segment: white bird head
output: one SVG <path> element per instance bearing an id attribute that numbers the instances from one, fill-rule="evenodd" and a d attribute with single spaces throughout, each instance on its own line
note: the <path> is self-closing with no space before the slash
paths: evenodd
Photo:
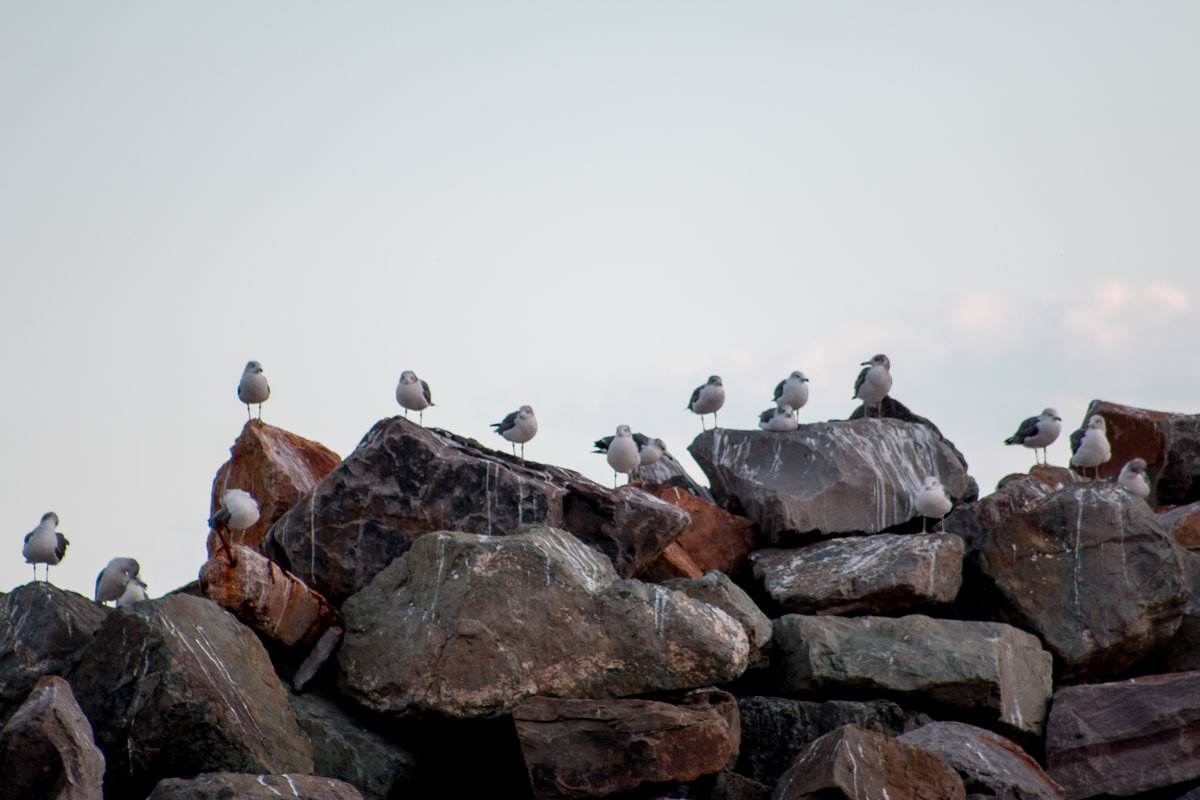
<path id="1" fill-rule="evenodd" d="M 522 405 L 518 412 L 518 417 L 522 419 L 527 419 L 534 416 L 534 412 L 531 406 L 527 405 Z"/>
<path id="2" fill-rule="evenodd" d="M 929 476 L 924 479 L 923 489 L 926 491 L 941 491 L 942 489 L 940 482 L 936 477 Z"/>
<path id="3" fill-rule="evenodd" d="M 1141 458 L 1135 458 L 1126 463 L 1123 469 L 1136 473 L 1145 473 L 1148 467 L 1147 462 Z"/>
<path id="4" fill-rule="evenodd" d="M 791 373 L 789 377 L 796 380 L 803 382 L 807 382 L 809 380 L 802 371 L 796 370 Z"/>
<path id="5" fill-rule="evenodd" d="M 716 375 L 711 375 L 707 381 L 707 385 L 714 386 L 722 386 L 722 379 Z"/>
<path id="6" fill-rule="evenodd" d="M 1057 420 L 1061 421 L 1061 417 L 1059 416 L 1057 411 L 1053 408 L 1045 408 L 1041 414 L 1041 419 L 1048 419 Z"/>
<path id="7" fill-rule="evenodd" d="M 56 528 L 59 523 L 59 518 L 56 513 L 51 511 L 52 512 L 47 512 L 41 517 L 41 523 L 52 522 Z"/>
<path id="8" fill-rule="evenodd" d="M 793 412 L 792 406 L 785 404 L 779 404 L 775 411 L 775 416 L 779 417 L 791 415 Z"/>
<path id="9" fill-rule="evenodd" d="M 616 435 L 619 437 L 632 437 L 632 432 L 631 427 L 627 425 L 619 425 L 616 429 Z"/>
<path id="10" fill-rule="evenodd" d="M 1093 430 L 1097 430 L 1101 432 L 1106 432 L 1106 423 L 1104 418 L 1099 415 L 1093 415 L 1088 419 L 1087 428 Z"/>
<path id="11" fill-rule="evenodd" d="M 417 376 L 412 370 L 406 370 L 401 373 L 400 380 L 401 383 L 407 385 L 415 383 L 419 380 Z"/>
<path id="12" fill-rule="evenodd" d="M 890 370 L 890 361 L 886 355 L 882 354 L 875 354 L 869 361 L 865 361 L 860 364 L 863 366 L 880 366 Z"/>
<path id="13" fill-rule="evenodd" d="M 249 374 L 262 373 L 263 371 L 262 365 L 256 361 L 249 361 L 244 370 L 244 374 Z"/>

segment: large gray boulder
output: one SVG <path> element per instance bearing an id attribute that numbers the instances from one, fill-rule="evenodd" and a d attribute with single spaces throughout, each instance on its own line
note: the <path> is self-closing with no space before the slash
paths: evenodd
<path id="1" fill-rule="evenodd" d="M 937 477 L 954 503 L 975 500 L 979 490 L 957 450 L 929 426 L 892 419 L 864 419 L 809 424 L 787 433 L 715 429 L 700 434 L 688 449 L 709 478 L 713 493 L 720 502 L 735 499 L 746 515 L 757 523 L 767 541 L 775 544 L 786 533 L 877 533 L 917 518 L 914 499 L 927 476 Z"/>
<path id="2" fill-rule="evenodd" d="M 30 695 L 0 732 L 0 800 L 97 800 L 102 796 L 105 762 L 102 754 L 93 741 L 92 728 L 76 701 L 67 682 L 58 676 L 47 676 L 37 683 Z"/>
<path id="3" fill-rule="evenodd" d="M 695 600 L 711 605 L 725 612 L 743 626 L 750 646 L 750 668 L 760 668 L 769 665 L 769 649 L 773 633 L 773 623 L 746 592 L 739 587 L 724 573 L 712 569 L 698 578 L 673 578 L 660 582 L 664 588 L 679 591 Z"/>
<path id="4" fill-rule="evenodd" d="M 399 416 L 378 422 L 354 451 L 270 529 L 263 546 L 289 570 L 336 605 L 366 586 L 377 573 L 406 551 L 416 537 L 435 531 L 450 530 L 490 535 L 512 534 L 524 525 L 541 524 L 566 529 L 611 559 L 618 573 L 626 578 L 638 574 L 688 525 L 687 513 L 632 486 L 611 491 L 569 470 L 515 458 L 449 432 L 424 428 Z"/>
<path id="5" fill-rule="evenodd" d="M 1052 689 L 1052 659 L 1034 636 L 1002 623 L 934 619 L 920 614 L 898 618 L 785 615 L 775 621 L 775 649 L 778 659 L 773 671 L 776 689 L 786 694 L 821 692 L 868 692 L 887 696 L 912 697 L 992 718 L 999 726 L 1023 734 L 1040 734 Z"/>
<path id="6" fill-rule="evenodd" d="M 78 702 L 93 724 L 96 740 L 107 760 L 105 791 L 109 796 L 144 797 L 160 779 L 209 771 L 272 773 L 311 773 L 313 765 L 309 740 L 301 731 L 266 652 L 257 637 L 228 612 L 208 600 L 182 593 L 111 611 L 70 677 Z"/>
<path id="7" fill-rule="evenodd" d="M 1187 594 L 1181 555 L 1150 508 L 1140 498 L 1105 481 L 1072 484 L 1028 505 L 985 534 L 972 561 L 998 601 L 997 616 L 1036 634 L 1061 662 L 1063 680 L 1076 681 L 1116 676 L 1140 658 L 1169 642 L 1181 622 Z"/>
<path id="8" fill-rule="evenodd" d="M 338 654 L 340 690 L 371 710 L 402 715 L 434 712 L 457 717 L 488 717 L 505 713 L 529 696 L 604 698 L 700 687 L 730 681 L 746 670 L 749 646 L 744 628 L 722 610 L 661 586 L 619 579 L 609 560 L 564 531 L 541 526 L 506 538 L 443 532 L 419 537 L 410 549 L 344 605 L 345 638 Z"/>
<path id="9" fill-rule="evenodd" d="M 970 797 L 980 800 L 995 798 L 999 800 L 1063 800 L 1063 790 L 1045 772 L 1037 761 L 1012 741 L 991 731 L 964 723 L 948 721 L 933 722 L 897 737 L 898 741 L 921 747 L 939 756 L 958 772 Z"/>
<path id="10" fill-rule="evenodd" d="M 758 550 L 751 555 L 755 575 L 775 602 L 790 612 L 813 614 L 890 614 L 952 603 L 962 583 L 963 541 L 956 535 L 934 533 L 905 535 L 887 534 L 833 539 L 798 548 Z"/>

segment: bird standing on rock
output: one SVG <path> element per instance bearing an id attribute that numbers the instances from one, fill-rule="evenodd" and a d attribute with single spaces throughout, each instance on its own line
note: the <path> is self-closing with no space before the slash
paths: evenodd
<path id="1" fill-rule="evenodd" d="M 795 430 L 797 426 L 792 407 L 787 404 L 781 404 L 773 408 L 763 411 L 760 415 L 759 426 L 762 430 L 776 432 L 785 432 Z"/>
<path id="2" fill-rule="evenodd" d="M 808 378 L 800 370 L 793 372 L 776 386 L 774 393 L 774 400 L 778 406 L 787 405 L 798 415 L 799 409 L 805 405 L 809 396 Z"/>
<path id="3" fill-rule="evenodd" d="M 396 391 L 397 402 L 405 409 L 405 416 L 406 420 L 408 410 L 416 410 L 420 413 L 419 424 L 423 425 L 423 409 L 434 405 L 431 399 L 431 392 L 427 382 L 418 378 L 414 371 L 405 370 L 401 375 Z"/>
<path id="4" fill-rule="evenodd" d="M 112 559 L 97 577 L 95 592 L 95 602 L 102 603 L 119 600 L 125 593 L 129 582 L 137 577 L 141 567 L 135 559 L 127 557 L 118 557 Z"/>
<path id="5" fill-rule="evenodd" d="M 930 476 L 925 478 L 923 485 L 915 497 L 915 506 L 917 511 L 922 517 L 922 533 L 926 533 L 926 523 L 928 518 L 937 518 L 943 520 L 952 508 L 952 502 L 936 477 Z"/>
<path id="6" fill-rule="evenodd" d="M 717 428 L 717 412 L 723 405 L 725 398 L 725 393 L 721 378 L 716 375 L 711 375 L 706 383 L 696 388 L 693 393 L 687 406 L 692 411 L 701 416 L 702 429 L 706 429 L 704 425 L 704 415 L 710 413 L 714 415 L 714 428 Z"/>
<path id="7" fill-rule="evenodd" d="M 1039 417 L 1030 417 L 1023 421 L 1014 435 L 1005 440 L 1005 445 L 1021 445 L 1034 449 L 1035 453 L 1035 463 L 1037 460 L 1037 451 L 1040 447 L 1043 451 L 1043 463 L 1048 463 L 1047 447 L 1057 439 L 1061 431 L 1061 419 L 1054 408 L 1045 408 Z"/>
<path id="8" fill-rule="evenodd" d="M 46 580 L 48 581 L 49 566 L 57 565 L 65 555 L 69 542 L 62 533 L 55 531 L 60 520 L 55 512 L 48 512 L 43 515 L 39 524 L 35 529 L 25 536 L 22 554 L 28 563 L 33 563 L 35 582 L 37 578 L 36 564 L 41 563 L 46 565 Z"/>
<path id="9" fill-rule="evenodd" d="M 863 418 L 869 417 L 868 410 L 871 405 L 877 406 L 877 417 L 882 417 L 881 406 L 882 400 L 887 396 L 892 386 L 892 378 L 890 374 L 890 361 L 885 354 L 877 354 L 868 361 L 862 362 L 863 367 L 856 379 L 854 398 L 859 399 L 863 402 Z"/>
<path id="10" fill-rule="evenodd" d="M 638 477 L 641 478 L 641 468 L 657 463 L 669 451 L 663 440 L 656 438 L 652 439 L 641 433 L 633 433 L 632 438 L 637 447 L 639 456 Z M 595 453 L 607 453 L 610 445 L 616 437 L 611 435 L 594 442 Z"/>
<path id="11" fill-rule="evenodd" d="M 249 361 L 246 366 L 238 387 L 238 398 L 247 405 L 248 419 L 251 419 L 250 405 L 258 404 L 258 417 L 261 421 L 262 403 L 268 399 L 270 394 L 270 388 L 260 363 L 256 361 Z"/>
<path id="12" fill-rule="evenodd" d="M 1117 478 L 1117 484 L 1144 499 L 1149 498 L 1150 488 L 1146 473 L 1148 465 L 1143 458 L 1134 458 L 1123 466 Z"/>
<path id="13" fill-rule="evenodd" d="M 606 459 L 608 463 L 614 470 L 614 488 L 617 488 L 617 473 L 629 473 L 631 481 L 633 472 L 640 464 L 641 459 L 637 444 L 634 439 L 629 425 L 619 425 L 614 436 L 606 448 Z"/>
<path id="14" fill-rule="evenodd" d="M 244 531 L 256 523 L 260 516 L 260 508 L 258 503 L 249 492 L 236 488 L 225 490 L 221 495 L 221 507 L 208 521 L 209 527 L 218 534 L 230 566 L 234 564 L 233 554 L 226 534 L 233 530 Z"/>
<path id="15" fill-rule="evenodd" d="M 537 421 L 531 406 L 523 405 L 516 411 L 509 414 L 500 422 L 491 424 L 498 434 L 513 444 L 513 454 L 516 455 L 516 444 L 521 444 L 521 458 L 524 459 L 524 444 L 530 440 L 536 435 L 538 428 Z"/>
<path id="16" fill-rule="evenodd" d="M 1086 426 L 1072 433 L 1070 439 L 1073 454 L 1069 464 L 1081 471 L 1089 466 L 1095 469 L 1094 477 L 1098 479 L 1098 467 L 1111 458 L 1111 448 L 1106 435 L 1106 422 L 1102 416 L 1095 414 L 1089 418 Z"/>

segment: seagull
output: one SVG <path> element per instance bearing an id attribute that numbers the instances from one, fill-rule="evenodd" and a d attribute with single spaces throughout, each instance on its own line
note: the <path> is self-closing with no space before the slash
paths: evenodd
<path id="1" fill-rule="evenodd" d="M 208 521 L 210 528 L 216 532 L 222 544 L 229 564 L 233 566 L 235 562 L 226 534 L 231 530 L 245 531 L 259 520 L 260 514 L 259 504 L 247 491 L 240 489 L 227 489 L 221 495 L 221 507 Z"/>
<path id="2" fill-rule="evenodd" d="M 922 533 L 926 533 L 926 523 L 928 518 L 938 518 L 944 521 L 944 517 L 952 508 L 952 502 L 946 494 L 937 477 L 930 476 L 925 478 L 924 484 L 915 497 L 915 504 L 917 512 L 922 516 Z"/>
<path id="3" fill-rule="evenodd" d="M 516 455 L 516 444 L 521 444 L 521 458 L 524 459 L 524 444 L 533 438 L 538 430 L 537 421 L 531 406 L 523 405 L 519 410 L 509 414 L 500 422 L 491 424 L 498 434 L 513 443 L 513 454 Z"/>
<path id="4" fill-rule="evenodd" d="M 609 441 L 605 449 L 607 461 L 614 471 L 614 488 L 617 488 L 617 473 L 628 473 L 632 482 L 632 473 L 640 466 L 641 460 L 638 446 L 628 425 L 619 425 L 616 429 L 616 434 Z"/>
<path id="5" fill-rule="evenodd" d="M 764 431 L 783 432 L 795 430 L 797 426 L 797 422 L 794 416 L 792 407 L 785 403 L 764 411 L 760 414 L 759 427 Z"/>
<path id="6" fill-rule="evenodd" d="M 408 410 L 417 410 L 420 414 L 419 423 L 423 425 L 423 408 L 435 405 L 432 401 L 429 385 L 426 381 L 419 379 L 413 371 L 405 370 L 401 375 L 396 391 L 397 402 L 405 409 L 406 419 Z"/>
<path id="7" fill-rule="evenodd" d="M 1069 462 L 1071 466 L 1080 468 L 1081 474 L 1083 468 L 1093 467 L 1097 479 L 1099 466 L 1111 459 L 1111 448 L 1106 436 L 1106 421 L 1101 415 L 1091 415 L 1086 426 L 1072 433 L 1070 439 L 1073 454 Z"/>
<path id="8" fill-rule="evenodd" d="M 695 389 L 687 406 L 690 410 L 701 416 L 702 424 L 704 430 L 704 415 L 710 413 L 714 415 L 714 429 L 717 425 L 717 412 L 723 405 L 725 398 L 725 394 L 721 378 L 716 375 L 712 375 L 705 384 L 700 386 Z"/>
<path id="9" fill-rule="evenodd" d="M 788 405 L 798 414 L 799 409 L 806 404 L 809 395 L 808 378 L 799 370 L 793 372 L 776 386 L 774 393 L 774 399 L 777 405 Z"/>
<path id="10" fill-rule="evenodd" d="M 116 606 L 119 608 L 125 607 L 141 601 L 147 599 L 146 589 L 147 585 L 136 576 L 130 578 L 123 593 L 116 601 Z"/>
<path id="11" fill-rule="evenodd" d="M 97 577 L 95 593 L 95 602 L 104 603 L 110 601 L 118 601 L 124 594 L 130 581 L 137 578 L 140 567 L 136 559 L 125 557 L 118 557 L 112 559 Z"/>
<path id="12" fill-rule="evenodd" d="M 892 386 L 892 379 L 890 373 L 890 361 L 885 354 L 877 354 L 868 361 L 862 362 L 863 369 L 857 377 L 855 384 L 855 391 L 854 398 L 862 400 L 864 417 L 868 417 L 868 406 L 875 405 L 877 409 L 877 418 L 882 416 L 881 405 L 882 401 L 888 394 Z"/>
<path id="13" fill-rule="evenodd" d="M 1052 408 L 1045 408 L 1039 417 L 1031 417 L 1024 420 L 1014 435 L 1005 440 L 1005 445 L 1013 445 L 1017 444 L 1035 449 L 1035 463 L 1037 460 L 1037 449 L 1042 448 L 1044 461 L 1038 463 L 1048 463 L 1048 458 L 1045 449 L 1058 438 L 1062 427 L 1061 420 L 1056 410 Z"/>
<path id="14" fill-rule="evenodd" d="M 638 449 L 639 457 L 638 474 L 640 479 L 641 468 L 657 463 L 664 455 L 668 454 L 668 449 L 664 441 L 658 438 L 652 439 L 641 433 L 633 433 L 632 438 Z M 595 453 L 607 453 L 609 447 L 616 436 L 610 435 L 594 442 Z"/>
<path id="15" fill-rule="evenodd" d="M 1116 480 L 1118 484 L 1133 493 L 1144 499 L 1148 498 L 1150 491 L 1150 487 L 1146 477 L 1147 463 L 1143 458 L 1134 458 L 1123 466 Z"/>
<path id="16" fill-rule="evenodd" d="M 256 361 L 249 361 L 246 366 L 238 386 L 238 398 L 247 405 L 248 421 L 250 417 L 250 405 L 256 404 L 260 407 L 258 417 L 261 421 L 261 405 L 269 398 L 270 388 L 260 363 Z"/>
<path id="17" fill-rule="evenodd" d="M 48 581 L 49 566 L 57 565 L 65 555 L 69 542 L 62 533 L 55 532 L 60 520 L 55 512 L 48 512 L 42 516 L 38 526 L 25 537 L 22 553 L 27 562 L 34 565 L 34 581 L 37 580 L 36 563 L 46 564 L 46 580 Z"/>

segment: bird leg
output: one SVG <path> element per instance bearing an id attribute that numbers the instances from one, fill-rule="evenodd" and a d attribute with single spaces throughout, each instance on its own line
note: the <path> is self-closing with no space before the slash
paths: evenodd
<path id="1" fill-rule="evenodd" d="M 253 419 L 251 408 L 249 403 L 247 403 L 247 405 L 248 421 L 249 421 Z"/>
<path id="2" fill-rule="evenodd" d="M 236 566 L 236 562 L 228 540 L 224 533 L 229 529 L 226 521 L 222 520 L 217 520 L 214 530 L 217 534 L 221 542 L 227 561 L 231 567 Z"/>

